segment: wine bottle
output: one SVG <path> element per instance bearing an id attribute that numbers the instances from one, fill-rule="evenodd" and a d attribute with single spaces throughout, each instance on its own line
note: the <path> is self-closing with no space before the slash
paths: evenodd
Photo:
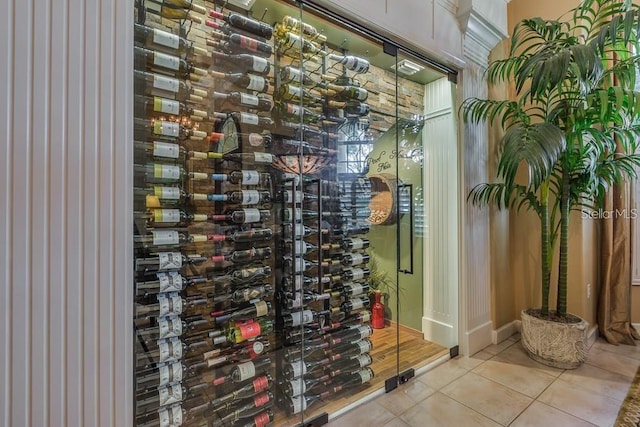
<path id="1" fill-rule="evenodd" d="M 280 100 L 285 101 L 301 102 L 312 105 L 321 105 L 323 101 L 322 97 L 308 90 L 307 88 L 290 84 L 281 84 L 274 97 Z"/>
<path id="2" fill-rule="evenodd" d="M 294 214 L 296 222 L 309 219 L 316 218 L 318 217 L 318 212 L 311 210 L 304 210 L 300 208 L 296 208 L 295 211 L 291 208 L 286 208 L 281 210 L 281 217 L 283 221 L 288 222 L 293 221 Z"/>
<path id="3" fill-rule="evenodd" d="M 152 136 L 158 136 L 181 140 L 185 140 L 190 138 L 196 140 L 204 140 L 207 136 L 206 132 L 201 131 L 185 127 L 178 122 L 159 119 L 149 119 L 134 118 L 134 134 L 137 140 L 145 140 Z"/>
<path id="4" fill-rule="evenodd" d="M 327 357 L 320 360 L 310 360 L 300 359 L 290 362 L 284 363 L 282 367 L 282 373 L 284 377 L 289 380 L 301 377 L 305 375 L 310 374 L 323 369 L 328 366 L 329 360 Z"/>
<path id="5" fill-rule="evenodd" d="M 283 322 L 285 328 L 289 328 L 296 327 L 303 325 L 317 322 L 320 318 L 327 315 L 329 311 L 322 311 L 304 310 L 302 311 L 296 311 L 282 315 Z"/>
<path id="6" fill-rule="evenodd" d="M 327 103 L 329 107 L 342 109 L 344 113 L 348 116 L 362 117 L 370 113 L 370 105 L 357 101 L 352 100 L 345 102 L 340 102 L 331 100 Z"/>
<path id="7" fill-rule="evenodd" d="M 156 91 L 169 96 L 173 95 L 177 100 L 182 101 L 190 100 L 194 102 L 204 102 L 204 99 L 208 97 L 208 91 L 193 87 L 189 85 L 183 80 L 159 74 L 134 70 L 134 86 L 136 90 L 149 95 L 157 95 Z"/>
<path id="8" fill-rule="evenodd" d="M 342 379 L 341 383 L 333 387 L 332 390 L 335 393 L 339 392 L 343 390 L 351 387 L 355 387 L 369 382 L 374 378 L 374 372 L 371 368 L 367 367 L 365 368 L 347 375 Z"/>
<path id="9" fill-rule="evenodd" d="M 346 266 L 354 266 L 364 264 L 370 261 L 370 257 L 367 253 L 347 253 L 341 258 L 341 263 Z"/>
<path id="10" fill-rule="evenodd" d="M 225 376 L 216 378 L 213 382 L 213 385 L 217 386 L 229 382 L 238 383 L 246 381 L 269 369 L 271 365 L 271 359 L 267 357 L 260 358 L 238 364 Z"/>
<path id="11" fill-rule="evenodd" d="M 236 322 L 234 326 L 230 328 L 229 332 L 226 338 L 230 342 L 237 344 L 269 333 L 274 330 L 274 325 L 272 321 L 264 317 L 255 320 L 244 322 Z"/>
<path id="12" fill-rule="evenodd" d="M 269 111 L 272 109 L 273 105 L 270 99 L 263 96 L 259 96 L 240 92 L 231 92 L 227 94 L 217 92 L 213 92 L 213 99 L 218 99 L 227 101 L 235 105 L 249 108 L 261 111 Z"/>
<path id="13" fill-rule="evenodd" d="M 169 227 L 184 226 L 196 222 L 203 222 L 209 220 L 208 215 L 204 214 L 194 214 L 185 212 L 184 210 L 172 208 L 156 208 L 146 212 L 134 212 L 134 220 L 144 220 L 148 228 L 159 227 Z"/>
<path id="14" fill-rule="evenodd" d="M 135 424 L 138 427 L 180 426 L 191 420 L 195 419 L 204 413 L 210 408 L 208 403 L 201 403 L 201 399 L 197 397 L 183 401 L 182 405 L 178 404 L 165 406 L 156 411 L 147 413 L 141 416 L 136 417 Z"/>
<path id="15" fill-rule="evenodd" d="M 290 399 L 288 405 L 288 409 L 290 414 L 296 414 L 300 413 L 304 411 L 309 407 L 316 402 L 326 398 L 331 395 L 331 391 L 326 391 L 317 394 L 309 395 L 300 395 Z"/>
<path id="16" fill-rule="evenodd" d="M 138 45 L 163 51 L 181 56 L 191 57 L 195 54 L 203 56 L 210 56 L 209 51 L 194 45 L 191 41 L 167 31 L 135 23 L 134 26 L 134 40 Z"/>
<path id="17" fill-rule="evenodd" d="M 318 246 L 311 243 L 305 241 L 297 240 L 292 243 L 288 242 L 285 246 L 293 255 L 298 256 L 304 255 L 318 250 L 319 248 Z"/>
<path id="18" fill-rule="evenodd" d="M 369 239 L 355 238 L 347 238 L 343 240 L 342 245 L 343 249 L 352 251 L 354 250 L 365 249 L 369 247 L 370 243 Z M 368 226 L 367 229 L 368 232 Z"/>
<path id="19" fill-rule="evenodd" d="M 269 228 L 251 228 L 247 230 L 237 230 L 224 234 L 209 235 L 207 240 L 217 242 L 229 241 L 230 242 L 241 243 L 263 241 L 271 240 L 273 236 L 273 230 Z"/>
<path id="20" fill-rule="evenodd" d="M 288 120 L 293 120 L 300 119 L 302 116 L 302 121 L 306 123 L 314 123 L 323 120 L 325 117 L 321 114 L 316 113 L 306 108 L 302 107 L 298 104 L 294 104 L 285 102 L 280 102 L 276 104 L 276 110 L 279 116 Z"/>
<path id="21" fill-rule="evenodd" d="M 332 354 L 330 355 L 330 359 L 333 363 L 338 360 L 356 357 L 362 355 L 371 351 L 373 347 L 372 342 L 368 339 L 364 339 L 359 341 L 351 343 L 346 343 L 343 345 L 337 346 L 332 349 Z"/>
<path id="22" fill-rule="evenodd" d="M 274 160 L 274 156 L 270 153 L 262 152 L 240 153 L 225 153 L 211 152 L 207 154 L 209 159 L 218 159 L 240 163 L 250 165 L 271 165 Z"/>
<path id="23" fill-rule="evenodd" d="M 179 57 L 158 51 L 147 49 L 136 46 L 134 48 L 134 65 L 135 69 L 143 71 L 150 70 L 155 70 L 180 78 L 188 78 L 192 75 L 201 76 L 207 75 L 207 71 L 202 68 L 196 67 L 191 63 Z"/>
<path id="24" fill-rule="evenodd" d="M 370 269 L 366 268 L 347 268 L 343 270 L 342 276 L 345 280 L 349 280 L 351 281 L 356 280 L 360 280 L 369 277 L 370 273 Z"/>
<path id="25" fill-rule="evenodd" d="M 136 318 L 162 317 L 174 315 L 180 315 L 190 308 L 204 305 L 208 303 L 207 298 L 199 298 L 189 297 L 188 299 L 184 299 L 177 293 L 165 293 L 157 295 L 158 303 L 148 304 L 143 304 L 137 303 L 135 307 L 135 314 Z"/>
<path id="26" fill-rule="evenodd" d="M 280 78 L 283 83 L 293 83 L 302 84 L 306 86 L 316 86 L 317 84 L 310 76 L 299 69 L 291 66 L 286 66 L 280 69 Z"/>
<path id="27" fill-rule="evenodd" d="M 215 47 L 221 47 L 224 51 L 237 53 L 239 51 L 250 52 L 268 59 L 273 53 L 273 47 L 269 44 L 253 38 L 236 33 L 225 34 L 214 30 L 209 33 L 218 40 L 215 40 L 207 39 L 207 45 Z M 217 41 L 221 41 L 222 45 Z"/>
<path id="28" fill-rule="evenodd" d="M 276 34 L 279 36 L 287 32 L 300 33 L 305 37 L 311 40 L 316 40 L 323 44 L 326 40 L 326 36 L 320 33 L 316 28 L 309 24 L 287 15 L 283 17 L 281 23 L 279 23 L 276 30 Z"/>
<path id="29" fill-rule="evenodd" d="M 143 329 L 139 329 L 135 332 L 143 339 L 148 340 L 156 340 L 166 338 L 178 337 L 182 336 L 185 332 L 194 330 L 211 325 L 209 321 L 204 319 L 197 319 L 190 321 L 183 321 L 179 316 L 169 316 L 158 319 L 156 326 Z"/>
<path id="30" fill-rule="evenodd" d="M 264 408 L 272 405 L 274 397 L 270 390 L 249 400 L 241 406 L 237 407 L 231 412 L 225 416 L 221 417 L 216 414 L 212 418 L 208 418 L 212 427 L 223 427 L 234 425 L 240 420 L 251 417 L 253 422 L 257 421 L 262 423 L 265 418 L 262 415 Z M 257 420 L 254 418 L 258 417 Z"/>
<path id="31" fill-rule="evenodd" d="M 211 179 L 215 181 L 224 181 L 232 184 L 249 185 L 255 185 L 268 186 L 270 182 L 270 173 L 263 173 L 253 170 L 236 170 L 226 174 L 212 174 Z"/>
<path id="32" fill-rule="evenodd" d="M 213 10 L 209 10 L 209 16 L 211 17 L 222 20 L 229 24 L 229 25 L 267 39 L 271 38 L 273 34 L 273 27 L 263 22 L 252 19 L 236 13 L 230 13 L 226 14 Z"/>
<path id="33" fill-rule="evenodd" d="M 223 52 L 215 51 L 211 53 L 213 57 L 222 61 L 235 72 L 243 73 L 246 72 L 250 72 L 262 75 L 267 75 L 271 69 L 271 64 L 267 59 L 249 54 L 228 54 Z"/>
<path id="34" fill-rule="evenodd" d="M 233 112 L 229 114 L 229 115 L 237 119 L 240 124 L 243 125 L 256 126 L 264 128 L 265 127 L 269 127 L 274 125 L 274 121 L 270 117 L 260 116 L 256 114 L 252 113 L 244 112 Z"/>
<path id="35" fill-rule="evenodd" d="M 234 308 L 229 310 L 215 311 L 210 312 L 210 315 L 214 320 L 218 324 L 232 321 L 245 320 L 249 318 L 257 318 L 267 316 L 271 309 L 271 302 L 260 300 L 244 308 Z"/>
<path id="36" fill-rule="evenodd" d="M 184 103 L 172 99 L 155 96 L 134 95 L 134 114 L 139 117 L 142 117 L 146 115 L 151 116 L 162 114 L 166 114 L 176 116 L 196 116 L 203 119 L 208 117 L 208 112 L 196 109 Z"/>
<path id="37" fill-rule="evenodd" d="M 207 194 L 206 196 L 208 201 L 215 201 L 239 204 L 244 205 L 254 205 L 264 203 L 269 203 L 271 200 L 271 195 L 269 191 L 247 190 L 243 190 L 239 191 L 232 191 L 221 194 Z"/>
<path id="38" fill-rule="evenodd" d="M 148 142 L 134 141 L 134 160 L 140 162 L 145 162 L 151 159 L 175 163 L 182 164 L 186 158 L 187 152 L 183 147 L 176 143 L 161 141 Z"/>
<path id="39" fill-rule="evenodd" d="M 214 399 L 210 401 L 210 408 L 215 411 L 219 411 L 221 405 L 236 400 L 253 396 L 261 392 L 263 392 L 271 388 L 273 384 L 273 378 L 268 374 L 256 377 L 250 382 L 240 387 L 234 389 L 232 392 Z"/>
<path id="40" fill-rule="evenodd" d="M 160 364 L 174 362 L 178 361 L 189 355 L 211 347 L 211 344 L 207 341 L 198 341 L 187 343 L 176 338 L 166 340 L 159 340 L 156 348 L 148 349 L 142 353 L 137 353 L 136 358 L 136 367 L 142 369 L 157 367 L 162 370 Z M 178 375 L 174 371 L 171 377 L 180 379 L 183 375 Z M 161 378 L 165 377 L 161 373 Z M 182 365 L 177 364 L 179 368 Z M 156 382 L 155 386 L 159 385 Z M 139 385 L 144 387 L 144 384 Z"/>
<path id="41" fill-rule="evenodd" d="M 362 87 L 352 86 L 341 86 L 329 83 L 325 86 L 334 93 L 327 91 L 331 98 L 340 101 L 354 101 L 363 102 L 367 100 L 368 96 L 368 91 Z"/>
<path id="42" fill-rule="evenodd" d="M 302 295 L 299 291 L 294 294 L 289 294 L 289 297 L 286 301 L 286 305 L 289 310 L 305 307 L 312 302 L 324 300 L 331 298 L 331 294 L 327 293 L 323 293 L 303 292 Z"/>
<path id="43" fill-rule="evenodd" d="M 151 272 L 173 270 L 179 270 L 189 265 L 196 265 L 205 262 L 208 258 L 197 255 L 188 255 L 178 252 L 160 252 L 153 256 L 144 258 L 135 258 L 135 270 L 138 272 Z"/>
<path id="44" fill-rule="evenodd" d="M 268 409 L 265 411 L 261 412 L 256 415 L 254 415 L 252 419 L 248 422 L 242 424 L 242 427 L 264 427 L 271 424 L 274 419 L 274 414 L 272 409 Z"/>
<path id="45" fill-rule="evenodd" d="M 292 274 L 295 268 L 298 273 L 305 272 L 314 268 L 318 266 L 319 264 L 313 261 L 307 260 L 301 257 L 285 257 L 283 260 L 283 268 L 286 274 Z"/>
<path id="46" fill-rule="evenodd" d="M 270 247 L 264 247 L 262 248 L 253 248 L 245 250 L 236 250 L 228 254 L 224 255 L 215 255 L 210 257 L 212 262 L 221 262 L 228 261 L 234 263 L 246 263 L 252 261 L 260 260 L 269 258 L 273 252 Z"/>
<path id="47" fill-rule="evenodd" d="M 369 61 L 365 60 L 365 59 L 353 56 L 343 56 L 332 54 L 328 54 L 329 58 L 334 60 L 341 64 L 346 68 L 357 73 L 364 73 L 368 72 L 370 65 Z"/>
<path id="48" fill-rule="evenodd" d="M 185 192 L 178 186 L 170 186 L 154 185 L 152 186 L 143 188 L 139 187 L 134 187 L 134 209 L 139 210 L 144 210 L 154 208 L 169 207 L 184 206 L 190 198 L 190 195 Z M 200 196 L 194 195 L 196 197 Z"/>
<path id="49" fill-rule="evenodd" d="M 251 74 L 239 73 L 224 73 L 213 71 L 209 71 L 209 74 L 213 77 L 225 82 L 231 82 L 233 85 L 246 90 L 254 91 L 263 93 L 268 91 L 269 87 L 269 81 L 264 77 Z"/>
<path id="50" fill-rule="evenodd" d="M 217 221 L 228 222 L 238 224 L 258 223 L 268 221 L 270 217 L 270 211 L 265 209 L 249 208 L 243 208 L 245 209 L 232 210 L 219 215 L 215 214 L 208 215 L 208 219 L 212 221 Z"/>
<path id="51" fill-rule="evenodd" d="M 139 297 L 151 294 L 174 292 L 180 292 L 190 286 L 206 283 L 208 279 L 198 276 L 194 276 L 186 277 L 177 272 L 170 271 L 172 272 L 162 272 L 156 274 L 156 280 L 146 281 L 139 281 L 135 283 L 136 295 Z"/>
<path id="52" fill-rule="evenodd" d="M 143 5 L 146 11 L 160 16 L 164 18 L 180 20 L 188 19 L 194 22 L 201 24 L 203 21 L 203 17 L 197 14 L 205 15 L 206 9 L 200 6 L 193 4 L 189 1 L 181 0 L 144 0 Z"/>
<path id="53" fill-rule="evenodd" d="M 311 343 L 308 341 L 305 342 L 303 346 L 295 346 L 287 347 L 284 352 L 284 359 L 288 361 L 293 360 L 299 359 L 306 358 L 318 351 L 330 348 L 329 347 L 329 343 L 323 340 L 319 340 L 319 341 Z"/>
<path id="54" fill-rule="evenodd" d="M 331 346 L 334 346 L 340 343 L 345 342 L 351 342 L 366 338 L 372 335 L 373 331 L 370 325 L 366 324 L 361 324 L 356 327 L 343 330 L 339 331 L 328 336 L 328 340 Z"/>
<path id="55" fill-rule="evenodd" d="M 368 224 L 360 224 L 356 225 L 349 225 L 342 227 L 342 234 L 345 236 L 352 236 L 356 235 L 365 234 L 369 232 L 370 230 L 370 225 Z"/>
<path id="56" fill-rule="evenodd" d="M 356 283 L 350 282 L 346 283 L 339 287 L 331 289 L 331 296 L 335 297 L 344 296 L 348 297 L 357 296 L 368 293 L 370 288 L 368 284 L 364 283 Z"/>
<path id="57" fill-rule="evenodd" d="M 271 294 L 273 290 L 270 284 L 263 284 L 262 285 L 243 288 L 237 289 L 232 292 L 219 297 L 213 297 L 218 302 L 230 300 L 234 303 L 241 303 L 246 302 L 260 298 L 264 298 Z"/>
<path id="58" fill-rule="evenodd" d="M 144 235 L 134 234 L 134 247 L 138 249 L 141 248 L 147 249 L 156 248 L 166 248 L 179 247 L 190 243 L 188 234 L 179 230 L 170 230 L 167 229 L 163 230 L 154 230 Z"/>
<path id="59" fill-rule="evenodd" d="M 357 311 L 369 306 L 370 302 L 369 298 L 367 296 L 361 297 L 353 298 L 343 302 L 339 307 L 332 307 L 331 310 L 332 314 L 336 314 L 342 312 L 348 314 L 353 311 Z"/>
<path id="60" fill-rule="evenodd" d="M 342 362 L 335 364 L 331 364 L 329 374 L 331 377 L 335 377 L 343 373 L 345 373 L 357 371 L 368 366 L 372 364 L 372 358 L 370 354 L 366 353 L 362 355 L 355 358 L 346 360 Z"/>
<path id="61" fill-rule="evenodd" d="M 304 57 L 321 56 L 328 54 L 324 51 L 313 42 L 303 38 L 298 35 L 291 32 L 285 32 L 278 35 L 276 39 L 277 43 L 276 46 L 280 53 L 293 57 L 299 56 L 299 52 L 302 52 Z"/>
<path id="62" fill-rule="evenodd" d="M 270 276 L 272 271 L 270 266 L 256 266 L 254 267 L 249 267 L 235 270 L 231 272 L 231 277 L 238 283 L 245 283 L 248 281 L 254 281 L 261 280 Z"/>
<path id="63" fill-rule="evenodd" d="M 329 375 L 324 375 L 317 378 L 312 378 L 306 379 L 300 378 L 293 380 L 286 381 L 283 385 L 283 389 L 285 394 L 289 397 L 295 397 L 306 393 L 314 388 L 314 387 L 322 385 L 326 385 L 331 378 Z"/>

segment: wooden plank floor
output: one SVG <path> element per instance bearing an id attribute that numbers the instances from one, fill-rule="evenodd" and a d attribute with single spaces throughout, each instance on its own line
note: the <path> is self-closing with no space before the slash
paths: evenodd
<path id="1" fill-rule="evenodd" d="M 315 403 L 305 413 L 305 421 L 323 412 L 332 413 L 378 389 L 384 387 L 385 380 L 395 375 L 398 371 L 398 364 L 400 373 L 409 368 L 417 369 L 448 353 L 446 348 L 425 340 L 420 332 L 404 327 L 393 324 L 382 329 L 375 329 L 372 337 L 373 349 L 371 353 L 373 360 L 372 368 L 375 373 L 375 377 L 368 386 L 363 386 L 358 389 L 348 389 L 336 395 L 331 401 Z M 300 416 L 287 418 L 285 414 L 277 411 L 274 421 L 276 426 L 297 426 L 301 420 Z M 399 341 L 399 351 L 396 345 Z"/>

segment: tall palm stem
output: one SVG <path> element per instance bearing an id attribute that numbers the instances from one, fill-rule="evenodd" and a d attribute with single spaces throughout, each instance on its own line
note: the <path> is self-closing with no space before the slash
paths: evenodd
<path id="1" fill-rule="evenodd" d="M 549 198 L 549 184 L 546 180 L 541 186 L 540 192 L 541 220 L 541 239 L 542 295 L 541 316 L 548 316 L 549 310 L 549 297 L 551 268 L 551 261 L 552 252 L 550 249 L 550 235 L 549 212 L 549 208 L 548 204 Z"/>
<path id="2" fill-rule="evenodd" d="M 560 208 L 560 248 L 559 269 L 557 289 L 558 293 L 557 300 L 556 312 L 558 316 L 565 317 L 567 312 L 567 285 L 568 263 L 568 249 L 569 227 L 570 209 L 571 211 L 570 200 L 570 193 L 571 187 L 570 176 L 570 172 L 563 168 L 561 181 Z"/>

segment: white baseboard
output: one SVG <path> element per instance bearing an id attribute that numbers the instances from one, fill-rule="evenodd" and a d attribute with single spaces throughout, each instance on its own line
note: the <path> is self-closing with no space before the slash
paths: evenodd
<path id="1" fill-rule="evenodd" d="M 453 325 L 447 324 L 425 316 L 422 319 L 422 331 L 425 340 L 433 342 L 447 348 L 452 347 L 457 344 L 457 339 Z"/>
<path id="2" fill-rule="evenodd" d="M 491 332 L 492 336 L 492 344 L 498 344 L 507 339 L 519 331 L 517 323 L 518 321 L 514 320 Z"/>
<path id="3" fill-rule="evenodd" d="M 487 321 L 487 322 L 474 328 L 472 330 L 465 333 L 464 338 L 466 341 L 462 347 L 464 355 L 470 356 L 485 348 L 492 343 L 492 321 Z"/>
<path id="4" fill-rule="evenodd" d="M 598 328 L 597 324 L 589 328 L 588 332 L 587 333 L 587 343 L 589 349 L 594 344 L 596 340 L 599 335 Z"/>

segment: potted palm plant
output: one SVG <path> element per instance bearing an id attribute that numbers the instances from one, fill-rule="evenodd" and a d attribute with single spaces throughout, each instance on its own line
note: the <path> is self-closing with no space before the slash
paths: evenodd
<path id="1" fill-rule="evenodd" d="M 576 368 L 586 357 L 586 321 L 567 313 L 568 244 L 570 212 L 575 209 L 595 208 L 610 185 L 636 176 L 634 168 L 640 164 L 640 158 L 635 154 L 640 140 L 640 94 L 636 90 L 636 70 L 639 66 L 640 9 L 629 0 L 583 0 L 559 20 L 524 19 L 513 29 L 509 58 L 492 61 L 485 74 L 489 85 L 505 82 L 514 82 L 515 99 L 497 100 L 471 98 L 464 101 L 462 109 L 465 120 L 475 122 L 496 121 L 506 130 L 499 144 L 496 182 L 479 184 L 469 193 L 469 200 L 477 206 L 494 205 L 500 208 L 527 209 L 535 212 L 541 222 L 541 308 L 522 311 L 522 343 L 531 357 L 549 365 L 564 368 Z M 557 298 L 554 310 L 550 298 L 552 262 L 555 244 L 559 243 Z M 524 180 L 517 172 L 524 167 L 528 173 Z"/>

